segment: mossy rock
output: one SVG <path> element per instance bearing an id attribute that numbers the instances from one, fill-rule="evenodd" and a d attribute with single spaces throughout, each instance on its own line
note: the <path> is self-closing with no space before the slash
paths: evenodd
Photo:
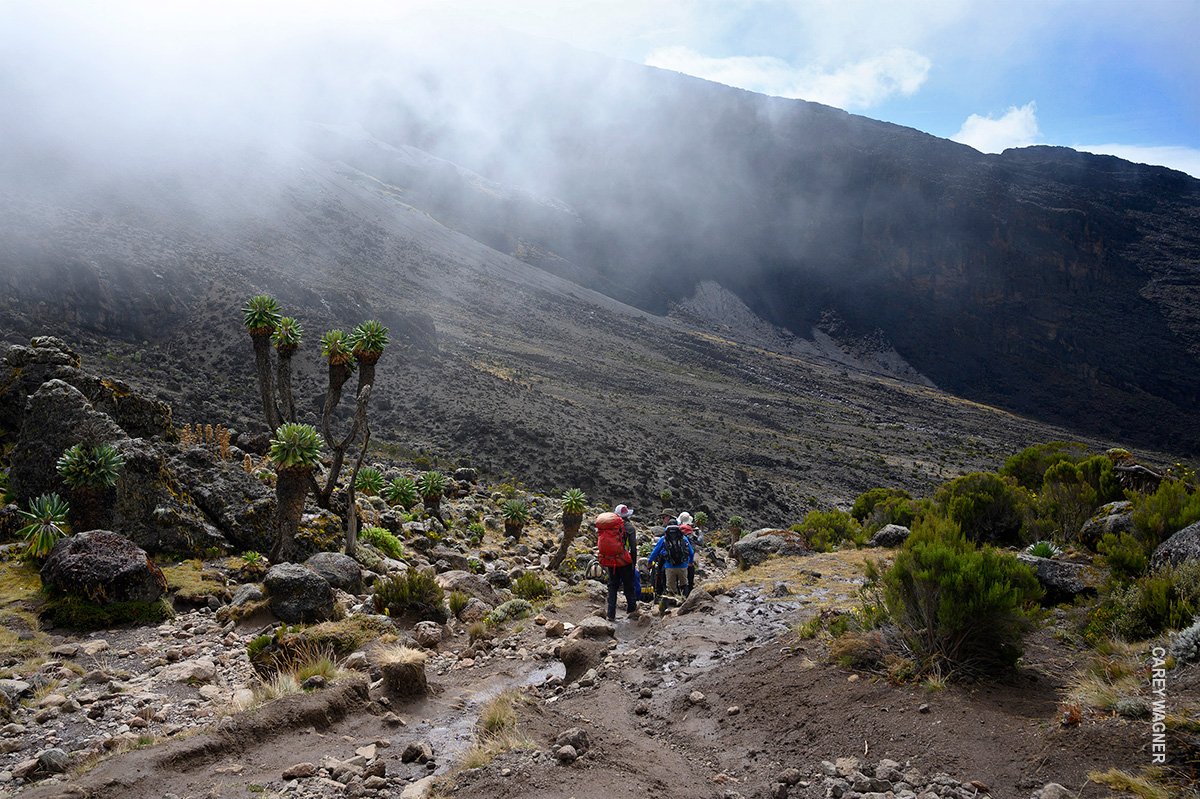
<path id="1" fill-rule="evenodd" d="M 292 558 L 292 562 L 303 562 L 319 552 L 337 552 L 342 550 L 344 543 L 344 532 L 342 518 L 328 511 L 322 510 L 315 514 L 305 514 L 302 518 L 295 538 Z"/>
<path id="2" fill-rule="evenodd" d="M 103 629 L 127 623 L 142 624 L 156 624 L 173 617 L 174 613 L 164 598 L 151 603 L 139 602 L 122 602 L 99 604 L 73 595 L 62 595 L 50 598 L 42 615 L 49 620 L 53 626 L 81 631 Z"/>

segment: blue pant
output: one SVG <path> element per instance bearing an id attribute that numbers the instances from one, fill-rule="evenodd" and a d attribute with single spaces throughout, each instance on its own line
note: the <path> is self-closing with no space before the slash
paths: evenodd
<path id="1" fill-rule="evenodd" d="M 634 613 L 637 609 L 637 597 L 635 592 L 634 571 L 635 566 L 631 563 L 624 566 L 610 568 L 610 575 L 608 583 L 607 608 L 607 617 L 611 619 L 615 618 L 617 601 L 618 587 L 623 586 L 627 607 L 627 613 Z"/>

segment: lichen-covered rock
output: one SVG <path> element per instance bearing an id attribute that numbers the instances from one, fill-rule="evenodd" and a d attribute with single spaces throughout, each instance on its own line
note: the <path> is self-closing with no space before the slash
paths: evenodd
<path id="1" fill-rule="evenodd" d="M 41 580 L 46 587 L 86 599 L 96 603 L 137 602 L 151 603 L 162 597 L 167 591 L 167 583 L 161 570 L 149 560 L 146 552 L 128 539 L 114 532 L 99 530 L 59 539 L 41 570 Z"/>
<path id="2" fill-rule="evenodd" d="M 793 555 L 807 555 L 813 553 L 801 534 L 781 529 L 763 528 L 747 535 L 732 545 L 730 549 L 731 554 L 742 564 L 749 566 L 758 565 L 772 555 L 788 556 Z"/>
<path id="3" fill-rule="evenodd" d="M 316 622 L 334 619 L 337 611 L 332 588 L 319 574 L 304 565 L 292 563 L 281 563 L 271 567 L 264 580 L 264 588 L 268 595 L 269 607 L 278 618 L 290 624 Z"/>
<path id="4" fill-rule="evenodd" d="M 211 548 L 228 549 L 231 543 L 209 521 L 167 468 L 166 460 L 157 448 L 143 439 L 124 439 L 115 445 L 125 461 L 117 485 L 112 525 L 140 546 L 152 553 L 183 554 L 201 553 Z"/>
<path id="5" fill-rule="evenodd" d="M 909 528 L 901 525 L 889 524 L 875 532 L 867 543 L 867 547 L 880 547 L 893 548 L 901 546 L 907 539 L 912 532 Z"/>
<path id="6" fill-rule="evenodd" d="M 245 471 L 241 463 L 221 459 L 205 448 L 176 449 L 168 454 L 169 466 L 183 488 L 218 531 L 239 551 L 269 552 L 274 539 L 276 498 L 273 490 Z"/>
<path id="7" fill-rule="evenodd" d="M 478 599 L 490 606 L 494 607 L 505 600 L 500 593 L 483 576 L 460 570 L 452 570 L 436 575 L 436 581 L 446 592 L 461 591 L 470 597 Z"/>
<path id="8" fill-rule="evenodd" d="M 1200 559 L 1200 521 L 1178 531 L 1156 547 L 1151 557 L 1150 566 L 1152 570 L 1168 564 L 1177 565 L 1190 561 Z"/>
<path id="9" fill-rule="evenodd" d="M 1132 534 L 1134 530 L 1132 518 L 1132 501 L 1117 501 L 1103 505 L 1084 523 L 1080 533 L 1080 543 L 1093 548 L 1108 533 L 1120 534 L 1121 532 Z"/>
<path id="10" fill-rule="evenodd" d="M 81 442 L 80 431 L 86 429 L 96 442 L 115 444 L 128 438 L 125 432 L 106 415 L 95 410 L 85 396 L 75 387 L 60 380 L 52 379 L 39 386 L 29 398 L 16 443 L 9 457 L 9 488 L 22 505 L 44 493 L 55 492 L 66 498 L 69 489 L 56 470 L 56 462 L 66 449 Z"/>
<path id="11" fill-rule="evenodd" d="M 327 510 L 317 508 L 311 504 L 311 498 L 308 510 L 301 518 L 300 525 L 293 543 L 294 557 L 298 560 L 305 560 L 319 552 L 330 552 L 342 550 L 344 543 L 344 531 L 342 518 Z"/>
<path id="12" fill-rule="evenodd" d="M 333 588 L 343 590 L 353 594 L 362 594 L 364 590 L 361 567 L 356 560 L 342 553 L 328 552 L 319 552 L 305 561 L 305 565 L 325 579 Z"/>

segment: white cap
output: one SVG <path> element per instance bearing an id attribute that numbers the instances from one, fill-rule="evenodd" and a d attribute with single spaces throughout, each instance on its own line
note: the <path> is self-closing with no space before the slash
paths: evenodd
<path id="1" fill-rule="evenodd" d="M 633 512 L 626 504 L 620 504 L 615 507 L 614 512 L 619 516 L 623 518 L 627 518 L 633 514 Z"/>
<path id="2" fill-rule="evenodd" d="M 693 519 L 692 515 L 686 511 L 682 512 L 678 515 L 678 523 L 681 525 L 689 525 L 692 523 Z"/>

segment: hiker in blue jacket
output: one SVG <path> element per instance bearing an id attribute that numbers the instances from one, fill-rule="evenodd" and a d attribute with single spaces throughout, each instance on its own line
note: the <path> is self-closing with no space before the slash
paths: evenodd
<path id="1" fill-rule="evenodd" d="M 666 574 L 666 592 L 671 593 L 686 593 L 688 568 L 694 557 L 694 551 L 680 526 L 672 520 L 666 527 L 663 535 L 656 544 L 649 558 L 650 563 L 662 563 Z"/>

